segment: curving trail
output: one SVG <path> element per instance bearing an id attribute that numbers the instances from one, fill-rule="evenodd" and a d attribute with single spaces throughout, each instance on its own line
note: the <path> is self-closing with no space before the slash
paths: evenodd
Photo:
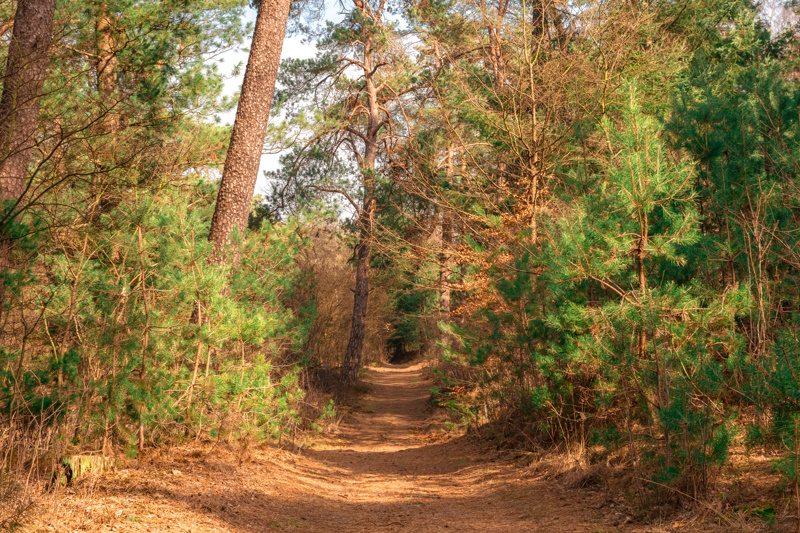
<path id="1" fill-rule="evenodd" d="M 603 495 L 564 488 L 557 482 L 537 479 L 532 471 L 496 455 L 489 456 L 464 438 L 434 437 L 429 388 L 422 365 L 368 369 L 369 394 L 363 397 L 359 411 L 341 427 L 339 438 L 296 453 L 271 449 L 253 451 L 250 459 L 239 466 L 235 453 L 218 447 L 209 453 L 207 448 L 175 450 L 110 475 L 45 504 L 37 524 L 31 524 L 34 531 L 114 531 L 253 532 L 287 530 L 322 532 L 438 532 L 461 531 L 488 532 L 615 532 L 613 510 L 603 507 Z"/>

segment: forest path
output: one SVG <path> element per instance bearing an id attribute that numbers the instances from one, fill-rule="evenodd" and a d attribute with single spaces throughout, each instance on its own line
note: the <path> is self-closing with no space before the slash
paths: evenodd
<path id="1" fill-rule="evenodd" d="M 431 382 L 425 378 L 425 368 L 421 364 L 406 366 L 387 366 L 367 369 L 366 383 L 371 390 L 361 398 L 360 407 L 340 428 L 339 436 L 296 453 L 268 448 L 251 451 L 249 459 L 238 465 L 237 452 L 222 446 L 172 449 L 55 498 L 33 529 L 37 531 L 113 531 L 254 532 L 288 530 L 319 532 L 445 532 L 450 531 L 499 532 L 584 532 L 615 531 L 622 518 L 605 505 L 603 493 L 567 489 L 557 482 L 537 478 L 535 469 L 524 467 L 498 454 L 482 451 L 469 439 L 434 431 L 438 425 L 429 403 Z"/>
<path id="2" fill-rule="evenodd" d="M 430 400 L 432 382 L 427 379 L 424 364 L 375 367 L 367 370 L 366 382 L 371 389 L 362 399 L 359 413 L 341 428 L 341 439 L 321 448 L 305 451 L 303 455 L 330 467 L 334 475 L 324 481 L 318 492 L 329 498 L 335 494 L 336 504 L 325 508 L 325 523 L 308 523 L 313 531 L 410 531 L 414 532 L 445 531 L 549 532 L 608 531 L 608 524 L 602 525 L 598 511 L 588 509 L 551 482 L 536 482 L 516 465 L 498 457 L 488 457 L 467 439 L 449 437 L 443 432 L 433 433 L 441 424 L 434 420 Z"/>

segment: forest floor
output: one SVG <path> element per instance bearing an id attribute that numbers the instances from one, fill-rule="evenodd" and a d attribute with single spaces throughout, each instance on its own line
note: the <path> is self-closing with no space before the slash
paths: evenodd
<path id="1" fill-rule="evenodd" d="M 241 462 L 241 451 L 222 445 L 202 444 L 165 450 L 116 471 L 91 478 L 39 501 L 31 513 L 25 531 L 205 532 L 255 532 L 285 530 L 321 532 L 447 531 L 504 532 L 708 531 L 724 531 L 730 528 L 715 529 L 710 523 L 692 525 L 672 520 L 657 526 L 635 524 L 623 499 L 610 497 L 608 491 L 574 487 L 546 475 L 529 463 L 522 465 L 512 457 L 464 436 L 443 430 L 444 417 L 431 408 L 429 390 L 432 384 L 423 364 L 369 368 L 364 381 L 370 390 L 360 398 L 358 407 L 342 422 L 336 437 L 321 437 L 296 453 L 267 446 L 249 450 Z"/>

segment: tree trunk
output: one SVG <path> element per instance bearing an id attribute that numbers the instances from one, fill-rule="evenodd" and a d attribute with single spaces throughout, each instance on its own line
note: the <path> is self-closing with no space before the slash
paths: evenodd
<path id="1" fill-rule="evenodd" d="M 209 237 L 214 247 L 216 260 L 221 261 L 225 247 L 229 245 L 232 231 L 236 228 L 242 234 L 247 224 L 268 122 L 291 0 L 260 0 L 257 19 L 230 143 L 228 150 Z"/>
<path id="2" fill-rule="evenodd" d="M 2 95 L 0 99 L 0 200 L 19 202 L 27 187 L 27 176 L 39 113 L 39 102 L 47 72 L 52 29 L 55 9 L 55 0 L 19 0 L 14 20 L 13 32 L 9 45 Z M 0 232 L 0 271 L 10 268 L 12 245 L 11 241 Z M 4 289 L 2 277 L 0 277 L 0 306 L 4 300 Z"/>
<path id="3" fill-rule="evenodd" d="M 361 363 L 365 333 L 365 326 L 369 291 L 368 286 L 369 269 L 371 257 L 371 239 L 376 208 L 375 189 L 375 170 L 379 133 L 383 126 L 375 81 L 377 67 L 373 69 L 373 38 L 370 34 L 364 41 L 363 69 L 367 100 L 367 122 L 366 133 L 362 138 L 364 142 L 364 153 L 361 159 L 361 171 L 363 191 L 363 202 L 361 212 L 359 216 L 360 238 L 358 249 L 358 261 L 354 299 L 353 317 L 350 335 L 341 372 L 341 376 L 344 381 L 351 384 L 357 380 Z"/>
<path id="4" fill-rule="evenodd" d="M 109 110 L 106 119 L 107 128 L 112 137 L 112 143 L 119 129 L 119 119 L 117 111 L 112 109 L 116 103 L 114 94 L 117 88 L 117 68 L 116 45 L 113 35 L 112 16 L 109 12 L 108 6 L 104 1 L 100 7 L 97 23 L 97 64 L 96 62 L 98 88 L 104 99 L 103 105 Z"/>
<path id="5" fill-rule="evenodd" d="M 374 203 L 362 213 L 360 222 L 362 226 L 358 251 L 358 261 L 354 294 L 354 303 L 351 330 L 342 369 L 342 379 L 346 382 L 351 384 L 357 381 L 360 368 L 365 336 L 367 308 L 369 291 L 368 279 L 371 256 L 371 225 L 374 208 Z"/>
<path id="6" fill-rule="evenodd" d="M 452 250 L 453 230 L 453 224 L 452 215 L 449 210 L 445 209 L 442 214 L 442 227 L 439 283 L 440 303 L 439 308 L 440 314 L 440 318 L 445 324 L 449 325 L 450 321 L 451 307 L 451 273 L 453 266 Z M 452 183 L 454 172 L 454 148 L 452 145 L 448 148 L 446 164 L 446 173 L 448 182 Z M 449 334 L 444 334 L 440 339 L 446 343 L 449 339 Z"/>
<path id="7" fill-rule="evenodd" d="M 28 166 L 34 141 L 34 135 L 39 113 L 39 101 L 46 76 L 55 6 L 55 0 L 19 0 L 12 37 L 9 46 L 2 96 L 0 100 L 0 153 L 2 157 L 0 164 L 0 189 L 3 200 L 17 200 L 25 193 Z"/>
<path id="8" fill-rule="evenodd" d="M 453 264 L 451 247 L 452 243 L 452 222 L 450 213 L 444 213 L 442 224 L 442 250 L 440 258 L 439 287 L 439 304 L 440 318 L 445 324 L 449 324 L 451 312 L 451 273 Z"/>
<path id="9" fill-rule="evenodd" d="M 503 53 L 503 44 L 502 28 L 508 13 L 509 5 L 508 1 L 500 1 L 491 8 L 491 13 L 484 12 L 483 15 L 487 22 L 486 28 L 489 42 L 489 57 L 494 77 L 495 92 L 501 92 L 506 83 L 505 61 Z"/>

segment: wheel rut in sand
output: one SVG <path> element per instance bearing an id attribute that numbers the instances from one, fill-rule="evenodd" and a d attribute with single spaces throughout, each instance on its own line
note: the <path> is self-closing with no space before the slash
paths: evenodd
<path id="1" fill-rule="evenodd" d="M 75 531 L 227 531 L 244 533 L 285 530 L 332 532 L 410 531 L 417 532 L 461 531 L 480 532 L 586 532 L 615 530 L 609 510 L 603 509 L 603 494 L 565 488 L 556 482 L 537 479 L 534 472 L 494 452 L 488 453 L 465 437 L 432 435 L 433 418 L 428 381 L 423 364 L 369 368 L 365 379 L 370 391 L 360 400 L 360 409 L 341 425 L 338 438 L 297 453 L 273 449 L 253 450 L 248 461 L 238 464 L 235 454 L 220 446 L 209 452 L 207 448 L 173 450 L 103 478 L 92 487 L 61 498 L 58 508 L 44 514 Z M 41 531 L 53 526 L 44 522 Z"/>

